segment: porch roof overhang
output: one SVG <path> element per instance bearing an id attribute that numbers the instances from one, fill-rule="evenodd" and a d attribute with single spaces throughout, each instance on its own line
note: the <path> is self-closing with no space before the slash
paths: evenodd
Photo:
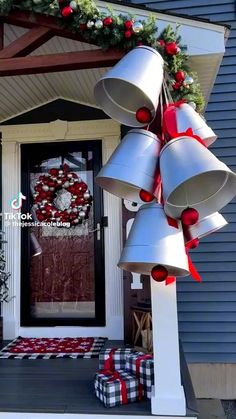
<path id="1" fill-rule="evenodd" d="M 3 71 L 4 62 L 0 63 L 0 89 L 1 93 L 0 110 L 0 122 L 4 121 L 58 98 L 62 98 L 96 107 L 93 91 L 95 84 L 103 74 L 107 71 L 108 67 L 103 67 L 102 58 L 98 69 L 88 63 L 81 67 L 75 65 L 66 71 L 50 72 L 54 69 L 47 66 L 44 73 L 33 74 L 21 75 L 13 75 Z M 228 28 L 222 25 L 199 20 L 191 19 L 189 17 L 177 16 L 150 11 L 149 9 L 125 5 L 118 2 L 112 5 L 113 11 L 118 14 L 130 14 L 135 15 L 137 19 L 145 20 L 151 14 L 155 16 L 159 34 L 169 23 L 173 26 L 180 25 L 179 32 L 182 38 L 182 44 L 186 45 L 190 60 L 191 69 L 197 73 L 203 93 L 207 103 L 225 50 L 225 40 L 228 35 Z M 60 30 L 57 35 L 52 37 L 42 29 L 47 27 L 40 23 L 42 37 L 46 36 L 46 42 L 27 56 L 46 55 L 58 53 L 78 53 L 85 50 L 100 50 L 97 46 L 81 42 L 80 38 L 76 39 L 70 39 L 60 36 Z M 26 33 L 29 27 L 33 27 L 35 20 L 22 22 L 6 17 L 4 27 L 4 48 Z M 107 11 L 107 2 L 97 0 L 96 4 L 102 10 Z M 113 65 L 117 61 L 117 57 L 114 52 L 113 61 L 111 56 L 109 65 Z M 2 64 L 2 77 L 1 74 L 1 66 Z"/>

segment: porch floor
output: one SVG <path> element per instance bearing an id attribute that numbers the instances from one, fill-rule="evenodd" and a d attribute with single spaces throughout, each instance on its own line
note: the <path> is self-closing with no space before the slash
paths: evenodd
<path id="1" fill-rule="evenodd" d="M 71 359 L 33 360 L 0 359 L 0 412 L 13 412 L 66 413 L 124 415 L 151 415 L 151 406 L 149 400 L 112 408 L 105 408 L 102 403 L 98 400 L 94 394 L 93 385 L 93 378 L 95 373 L 98 369 L 98 358 L 94 359 L 79 359 L 75 360 Z M 121 346 L 123 342 L 109 341 L 109 346 Z"/>

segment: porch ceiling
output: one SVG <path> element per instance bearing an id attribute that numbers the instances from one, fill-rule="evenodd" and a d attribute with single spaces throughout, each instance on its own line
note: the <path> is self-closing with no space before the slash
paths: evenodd
<path id="1" fill-rule="evenodd" d="M 0 77 L 0 89 L 1 93 L 0 108 L 0 122 L 25 112 L 42 104 L 57 98 L 62 98 L 92 106 L 96 106 L 95 100 L 93 94 L 94 86 L 99 79 L 107 70 L 107 68 L 52 73 L 20 76 Z M 179 22 L 181 25 L 180 33 L 184 44 L 188 45 L 188 52 L 190 55 L 190 64 L 193 70 L 197 72 L 202 89 L 206 100 L 208 100 L 218 69 L 224 53 L 224 38 L 226 29 L 222 26 L 183 18 L 156 13 L 158 27 L 160 32 L 168 23 L 174 25 Z M 83 50 L 98 49 L 98 47 L 77 41 L 55 36 L 35 51 L 30 55 L 52 54 L 56 53 Z M 25 33 L 28 30 L 15 26 L 4 24 L 4 46 L 6 46 Z M 129 13 L 136 14 L 137 18 L 144 19 L 151 13 L 148 10 L 132 9 L 123 5 L 114 5 L 113 10 L 118 13 Z M 98 2 L 100 8 L 106 7 L 103 2 Z"/>

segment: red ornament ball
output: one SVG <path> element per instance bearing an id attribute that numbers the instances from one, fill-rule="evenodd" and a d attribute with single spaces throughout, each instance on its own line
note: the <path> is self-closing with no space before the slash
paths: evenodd
<path id="1" fill-rule="evenodd" d="M 159 40 L 158 41 L 159 45 L 162 47 L 164 47 L 166 43 L 165 42 L 165 41 L 161 39 Z"/>
<path id="2" fill-rule="evenodd" d="M 152 115 L 150 110 L 146 107 L 140 107 L 136 112 L 136 118 L 139 123 L 145 124 L 149 124 L 152 120 Z"/>
<path id="3" fill-rule="evenodd" d="M 189 241 L 187 245 L 188 249 L 192 249 L 197 248 L 200 242 L 198 238 L 194 238 L 196 239 L 192 239 L 190 242 Z"/>
<path id="4" fill-rule="evenodd" d="M 151 275 L 154 280 L 158 282 L 162 282 L 167 279 L 168 275 L 168 271 L 167 270 L 164 266 L 160 265 L 156 265 L 155 268 L 154 266 L 151 272 Z"/>
<path id="5" fill-rule="evenodd" d="M 149 192 L 142 189 L 141 189 L 139 193 L 139 196 L 142 201 L 147 202 L 152 202 L 154 198 L 154 196 L 150 193 Z"/>
<path id="6" fill-rule="evenodd" d="M 124 26 L 126 30 L 128 30 L 132 29 L 133 23 L 133 21 L 132 20 L 128 20 L 124 22 Z"/>
<path id="7" fill-rule="evenodd" d="M 113 22 L 113 19 L 111 17 L 107 17 L 103 19 L 103 25 L 106 26 L 111 26 Z"/>
<path id="8" fill-rule="evenodd" d="M 124 33 L 124 37 L 127 39 L 131 38 L 132 34 L 132 31 L 130 30 L 126 30 Z"/>
<path id="9" fill-rule="evenodd" d="M 185 79 L 185 73 L 181 70 L 180 70 L 176 72 L 175 75 L 175 80 L 178 82 L 183 82 Z"/>
<path id="10" fill-rule="evenodd" d="M 178 54 L 179 50 L 179 48 L 176 43 L 177 42 L 168 42 L 170 43 L 166 43 L 165 48 L 165 50 L 166 54 L 170 55 L 174 55 Z"/>
<path id="11" fill-rule="evenodd" d="M 58 176 L 58 169 L 54 168 L 53 168 L 49 170 L 50 175 L 54 177 Z"/>
<path id="12" fill-rule="evenodd" d="M 182 212 L 181 216 L 181 220 L 184 226 L 189 226 L 193 225 L 197 223 L 199 218 L 199 214 L 197 210 L 193 208 L 187 208 Z"/>
<path id="13" fill-rule="evenodd" d="M 175 82 L 172 86 L 173 90 L 179 90 L 181 86 L 181 83 L 179 82 Z"/>
<path id="14" fill-rule="evenodd" d="M 68 17 L 73 13 L 73 9 L 69 6 L 67 6 L 63 8 L 61 12 L 61 15 L 66 18 L 67 17 Z"/>

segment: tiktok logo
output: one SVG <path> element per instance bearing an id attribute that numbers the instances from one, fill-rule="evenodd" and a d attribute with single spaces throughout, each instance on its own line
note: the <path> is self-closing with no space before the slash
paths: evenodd
<path id="1" fill-rule="evenodd" d="M 20 192 L 19 192 L 16 198 L 13 199 L 10 204 L 13 209 L 16 210 L 17 210 L 21 208 L 23 204 L 23 200 L 26 200 L 26 196 L 25 196 Z"/>

